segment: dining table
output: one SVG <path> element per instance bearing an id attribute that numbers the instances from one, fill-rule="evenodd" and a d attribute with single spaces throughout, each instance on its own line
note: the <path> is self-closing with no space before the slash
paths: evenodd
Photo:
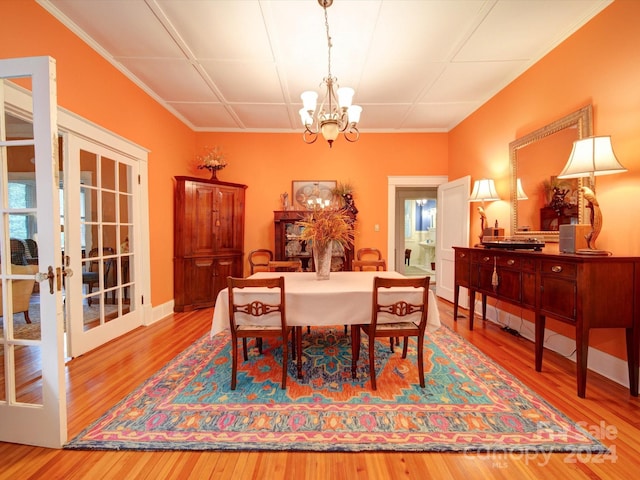
<path id="1" fill-rule="evenodd" d="M 298 351 L 301 353 L 301 327 L 308 327 L 367 324 L 371 322 L 373 294 L 374 277 L 397 278 L 406 278 L 396 271 L 340 271 L 331 273 L 329 279 L 319 280 L 314 272 L 257 272 L 247 278 L 271 278 L 284 277 L 285 291 L 285 307 L 287 324 L 296 327 Z M 211 337 L 229 328 L 229 315 L 228 288 L 218 292 L 213 314 Z M 389 304 L 400 299 L 417 303 L 422 301 L 422 289 L 400 287 L 386 288 L 379 293 L 379 302 Z M 267 303 L 277 303 L 279 299 L 279 291 L 265 287 L 251 289 L 251 292 L 239 291 L 235 294 L 236 302 L 241 303 L 245 297 L 247 301 L 258 300 Z M 441 326 L 435 295 L 430 288 L 428 293 L 429 305 L 427 316 L 427 331 L 435 331 Z M 261 323 L 274 326 L 280 324 L 279 314 L 275 312 L 266 316 Z M 248 315 L 236 312 L 236 324 L 255 323 L 255 319 Z M 399 321 L 396 317 L 381 312 L 378 317 L 378 323 Z M 401 321 L 419 321 L 419 312 L 405 318 Z M 301 354 L 299 354 L 297 363 L 298 377 L 302 377 Z"/>
<path id="2" fill-rule="evenodd" d="M 318 280 L 314 272 L 257 272 L 247 278 L 275 278 L 283 276 L 285 280 L 285 303 L 287 324 L 293 326 L 323 326 L 369 324 L 371 320 L 374 277 L 395 278 L 405 278 L 402 274 L 392 271 L 341 271 L 331 272 L 329 280 Z M 229 328 L 228 290 L 227 287 L 218 293 L 213 314 L 211 337 Z M 406 300 L 420 300 L 421 294 L 417 290 L 397 287 L 381 293 L 381 300 L 392 300 L 401 296 Z M 435 295 L 430 288 L 427 327 L 428 332 L 436 330 L 441 326 Z M 253 290 L 249 295 L 266 303 L 277 302 L 279 293 L 264 288 Z M 279 317 L 274 312 L 272 320 L 265 319 L 265 325 L 279 325 Z M 242 301 L 243 292 L 237 292 L 238 301 Z M 242 315 L 237 316 L 237 323 L 243 324 Z M 388 321 L 398 321 L 389 317 Z M 378 322 L 385 322 L 384 317 Z"/>

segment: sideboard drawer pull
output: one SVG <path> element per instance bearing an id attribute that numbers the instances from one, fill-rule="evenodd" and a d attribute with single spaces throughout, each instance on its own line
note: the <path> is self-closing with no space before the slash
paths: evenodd
<path id="1" fill-rule="evenodd" d="M 511 266 L 515 264 L 515 260 L 511 259 L 510 258 L 507 262 L 507 265 Z"/>
<path id="2" fill-rule="evenodd" d="M 551 267 L 552 272 L 557 273 L 561 273 L 563 269 L 562 266 L 556 265 Z"/>
<path id="3" fill-rule="evenodd" d="M 466 256 L 466 254 L 461 252 L 459 255 L 460 258 L 465 258 Z"/>
<path id="4" fill-rule="evenodd" d="M 483 256 L 483 260 L 484 262 L 488 262 L 490 261 L 490 257 L 486 256 L 484 258 Z"/>

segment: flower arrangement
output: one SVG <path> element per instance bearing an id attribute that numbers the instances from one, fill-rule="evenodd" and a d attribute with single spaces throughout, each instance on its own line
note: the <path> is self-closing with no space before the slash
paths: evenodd
<path id="1" fill-rule="evenodd" d="M 295 223 L 302 228 L 300 238 L 306 241 L 310 241 L 312 245 L 318 248 L 324 248 L 335 242 L 339 243 L 343 247 L 347 247 L 354 243 L 354 234 L 353 229 L 350 223 L 350 218 L 344 210 L 332 208 L 318 208 L 307 214 L 301 221 Z"/>
<path id="2" fill-rule="evenodd" d="M 206 169 L 212 172 L 212 179 L 216 179 L 216 172 L 226 167 L 227 163 L 225 159 L 225 155 L 221 152 L 218 146 L 213 147 L 205 147 L 206 151 L 204 155 L 201 155 L 197 157 L 199 164 L 197 167 L 199 169 Z"/>

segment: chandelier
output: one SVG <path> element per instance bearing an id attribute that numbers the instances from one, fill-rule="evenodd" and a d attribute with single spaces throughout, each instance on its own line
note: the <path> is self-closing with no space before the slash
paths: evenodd
<path id="1" fill-rule="evenodd" d="M 352 105 L 352 99 L 355 92 L 352 88 L 346 87 L 339 88 L 336 77 L 331 75 L 331 50 L 332 44 L 329 29 L 327 10 L 332 4 L 334 0 L 318 0 L 319 5 L 323 8 L 324 12 L 328 51 L 328 74 L 319 86 L 326 86 L 326 92 L 319 108 L 317 108 L 318 93 L 314 91 L 305 91 L 300 95 L 303 102 L 303 107 L 299 112 L 304 129 L 303 140 L 308 144 L 315 143 L 320 132 L 328 142 L 330 147 L 341 131 L 348 142 L 356 142 L 359 138 L 359 132 L 357 127 L 362 109 L 359 105 Z"/>

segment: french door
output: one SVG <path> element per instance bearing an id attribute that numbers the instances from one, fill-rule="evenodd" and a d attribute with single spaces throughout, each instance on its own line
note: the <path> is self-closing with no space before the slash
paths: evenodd
<path id="1" fill-rule="evenodd" d="M 66 296 L 69 356 L 78 356 L 142 325 L 141 296 L 138 282 L 139 232 L 139 162 L 117 151 L 68 133 L 64 138 L 65 173 L 64 178 L 64 215 L 66 219 L 64 237 L 65 267 L 74 273 L 66 278 Z"/>
<path id="2" fill-rule="evenodd" d="M 58 185 L 59 178 L 55 61 L 47 57 L 0 60 L 0 269 L 2 318 L 0 340 L 0 441 L 59 448 L 66 440 L 66 412 L 63 343 L 63 307 Z M 7 84 L 5 79 L 10 79 L 29 92 L 31 101 L 20 114 L 24 118 L 32 118 L 31 122 L 17 122 L 8 110 L 5 95 Z M 32 172 L 33 182 L 21 184 L 29 190 L 29 204 L 19 203 L 18 198 L 25 198 L 9 190 L 9 173 L 16 172 Z M 37 256 L 26 255 L 29 243 L 37 235 Z M 39 296 L 39 307 L 30 313 L 29 301 L 36 290 Z M 29 232 L 30 238 L 12 238 L 12 232 L 20 231 Z M 21 304 L 25 295 L 27 299 L 26 307 Z"/>

